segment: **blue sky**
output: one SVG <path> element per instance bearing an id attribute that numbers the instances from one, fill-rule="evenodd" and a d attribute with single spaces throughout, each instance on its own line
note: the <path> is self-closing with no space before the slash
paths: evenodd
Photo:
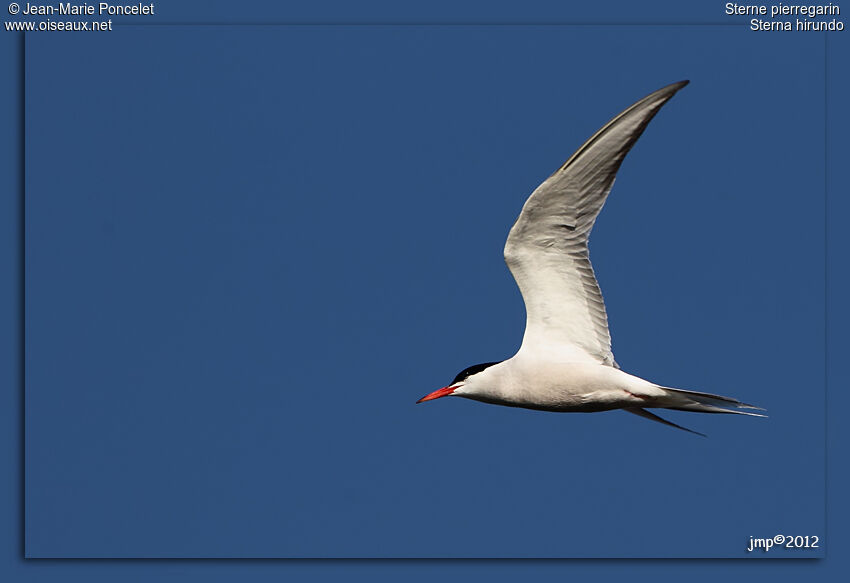
<path id="1" fill-rule="evenodd" d="M 478 556 L 744 556 L 748 537 L 824 532 L 823 110 L 821 37 L 767 38 L 726 27 L 300 27 L 128 29 L 107 39 L 32 37 L 27 45 L 27 501 L 26 546 L 31 556 Z M 524 316 L 521 300 L 500 255 L 507 231 L 530 191 L 608 119 L 653 89 L 685 77 L 693 81 L 660 112 L 625 163 L 591 240 L 591 254 L 608 307 L 615 355 L 624 369 L 662 384 L 732 395 L 769 409 L 770 420 L 674 414 L 670 418 L 710 435 L 704 440 L 623 414 L 561 415 L 499 408 L 458 400 L 412 405 L 470 364 L 509 357 L 520 343 Z"/>

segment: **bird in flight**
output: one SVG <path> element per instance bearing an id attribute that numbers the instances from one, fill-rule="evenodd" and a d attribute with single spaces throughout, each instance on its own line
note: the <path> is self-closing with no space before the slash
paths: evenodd
<path id="1" fill-rule="evenodd" d="M 526 330 L 519 351 L 508 360 L 474 365 L 460 372 L 449 385 L 420 398 L 419 403 L 451 395 L 498 405 L 559 412 L 594 412 L 619 409 L 693 433 L 702 434 L 661 418 L 647 409 L 659 408 L 708 413 L 731 413 L 764 417 L 751 410 L 764 410 L 729 397 L 661 386 L 622 371 L 613 357 L 605 305 L 589 259 L 588 237 L 609 193 L 622 161 L 662 106 L 689 82 L 683 81 L 661 88 L 632 105 L 601 128 L 531 194 L 510 231 L 504 250 L 504 258 L 521 292 L 527 310 Z"/>

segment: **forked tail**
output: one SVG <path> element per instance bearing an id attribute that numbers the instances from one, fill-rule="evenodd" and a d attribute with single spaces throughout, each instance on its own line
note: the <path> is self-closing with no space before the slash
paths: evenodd
<path id="1" fill-rule="evenodd" d="M 658 386 L 667 393 L 666 397 L 662 397 L 652 406 L 662 408 L 685 411 L 709 413 L 738 414 L 759 417 L 767 417 L 764 414 L 740 410 L 745 409 L 764 411 L 762 408 L 742 402 L 733 398 L 707 393 Z M 628 408 L 627 411 L 645 418 L 705 437 L 704 434 L 691 430 L 662 418 L 642 408 Z"/>

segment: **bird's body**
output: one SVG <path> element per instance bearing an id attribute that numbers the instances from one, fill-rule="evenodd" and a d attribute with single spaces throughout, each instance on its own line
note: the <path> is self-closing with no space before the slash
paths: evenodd
<path id="1" fill-rule="evenodd" d="M 715 413 L 757 414 L 739 409 L 756 409 L 735 399 L 711 394 L 663 387 L 620 370 L 613 356 L 604 302 L 589 259 L 588 236 L 612 186 L 621 162 L 659 109 L 684 85 L 686 81 L 666 86 L 634 104 L 604 126 L 530 195 L 508 236 L 504 252 L 506 262 L 520 289 L 526 306 L 527 322 L 521 349 L 511 358 L 501 362 L 476 365 L 461 372 L 450 385 L 423 397 L 420 402 L 447 396 L 457 396 L 499 405 L 560 412 L 592 412 L 621 409 L 682 429 L 686 429 L 648 412 L 649 407 Z"/>
<path id="2" fill-rule="evenodd" d="M 646 403 L 664 396 L 664 392 L 648 382 L 628 374 L 618 369 L 593 363 L 562 361 L 542 355 L 530 355 L 521 351 L 512 358 L 489 368 L 479 374 L 475 388 L 462 386 L 455 391 L 455 395 L 490 403 L 524 408 L 563 412 L 594 412 L 620 408 L 647 406 Z"/>

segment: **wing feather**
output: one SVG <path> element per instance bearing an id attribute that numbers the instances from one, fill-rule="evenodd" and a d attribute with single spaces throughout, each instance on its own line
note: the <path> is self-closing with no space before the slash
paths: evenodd
<path id="1" fill-rule="evenodd" d="M 605 306 L 589 257 L 588 238 L 596 218 L 604 204 L 622 161 L 658 111 L 688 81 L 683 81 L 665 87 L 645 97 L 614 118 L 588 140 L 553 174 L 531 194 L 509 234 L 505 248 L 505 260 L 519 287 L 526 306 L 527 322 L 522 348 L 548 352 L 556 351 L 565 359 L 590 360 L 617 367 L 613 356 Z"/>

